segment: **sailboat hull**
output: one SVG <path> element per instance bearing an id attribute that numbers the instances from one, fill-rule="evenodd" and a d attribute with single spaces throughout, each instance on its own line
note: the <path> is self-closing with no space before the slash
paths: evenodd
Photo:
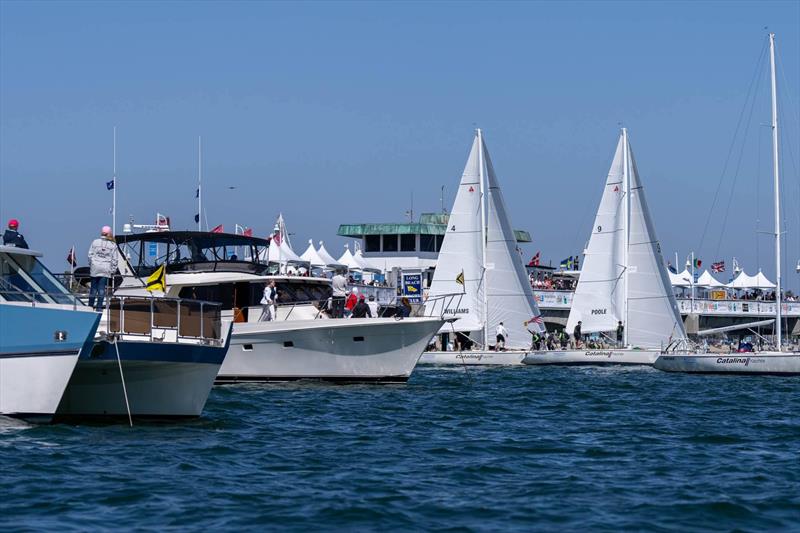
<path id="1" fill-rule="evenodd" d="M 757 352 L 755 353 L 665 355 L 658 357 L 653 367 L 668 372 L 676 372 L 706 374 L 770 375 L 800 376 L 800 353 Z"/>
<path id="2" fill-rule="evenodd" d="M 434 365 L 445 366 L 454 365 L 458 366 L 469 365 L 494 366 L 502 366 L 521 365 L 528 352 L 520 350 L 498 351 L 475 350 L 462 352 L 454 351 L 430 351 L 423 353 L 419 361 L 420 365 Z"/>
<path id="3" fill-rule="evenodd" d="M 606 349 L 588 349 L 586 350 L 567 350 L 537 351 L 529 353 L 522 362 L 527 365 L 568 365 L 572 366 L 593 365 L 653 365 L 660 354 L 660 350 Z"/>

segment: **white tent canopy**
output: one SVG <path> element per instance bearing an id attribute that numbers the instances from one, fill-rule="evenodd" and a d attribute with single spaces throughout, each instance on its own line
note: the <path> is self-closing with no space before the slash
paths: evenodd
<path id="1" fill-rule="evenodd" d="M 319 249 L 316 251 L 320 258 L 324 261 L 326 266 L 335 267 L 343 267 L 347 265 L 345 265 L 338 261 L 332 256 L 328 252 L 324 246 L 323 241 L 319 241 Z"/>
<path id="2" fill-rule="evenodd" d="M 300 257 L 303 261 L 310 263 L 314 267 L 324 267 L 328 264 L 320 256 L 315 248 L 311 239 L 308 240 L 309 245 L 307 249 L 303 253 Z"/>
<path id="3" fill-rule="evenodd" d="M 722 283 L 715 278 L 710 274 L 708 270 L 705 270 L 702 275 L 698 279 L 696 285 L 700 287 L 715 288 L 727 286 L 723 283 Z"/>
<path id="4" fill-rule="evenodd" d="M 746 272 L 742 271 L 733 281 L 726 285 L 727 287 L 737 289 L 763 289 L 776 288 L 775 284 L 768 280 L 760 270 L 756 276 L 749 276 Z"/>
<path id="5" fill-rule="evenodd" d="M 345 251 L 339 259 L 338 262 L 346 266 L 351 270 L 369 271 L 376 272 L 380 272 L 380 270 L 371 266 L 361 254 L 359 249 L 355 255 L 349 250 L 349 245 L 345 244 Z"/>
<path id="6" fill-rule="evenodd" d="M 268 258 L 269 262 L 288 263 L 301 263 L 305 262 L 292 250 L 290 246 L 285 240 L 281 241 L 279 245 L 275 243 L 275 239 L 273 239 L 268 249 Z"/>
<path id="7" fill-rule="evenodd" d="M 676 274 L 668 270 L 669 278 L 670 282 L 672 286 L 685 287 L 690 287 L 692 284 L 692 274 L 687 270 L 689 269 L 684 269 L 683 271 L 677 274 Z"/>

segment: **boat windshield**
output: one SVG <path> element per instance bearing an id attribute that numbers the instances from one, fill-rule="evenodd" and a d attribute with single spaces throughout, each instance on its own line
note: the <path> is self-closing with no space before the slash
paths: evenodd
<path id="1" fill-rule="evenodd" d="M 268 240 L 240 235 L 218 234 L 207 232 L 172 231 L 118 236 L 117 243 L 137 277 L 150 276 L 161 264 L 167 264 L 167 272 L 243 272 L 261 275 L 267 271 L 267 265 L 258 259 L 265 256 L 268 245 Z"/>
<path id="2" fill-rule="evenodd" d="M 0 253 L 0 298 L 7 301 L 33 301 L 43 303 L 76 304 L 76 299 L 69 292 L 35 256 Z"/>

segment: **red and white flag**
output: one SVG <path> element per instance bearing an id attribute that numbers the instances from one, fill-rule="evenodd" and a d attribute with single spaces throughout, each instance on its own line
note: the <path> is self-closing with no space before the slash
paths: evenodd
<path id="1" fill-rule="evenodd" d="M 69 251 L 66 259 L 73 269 L 77 266 L 77 262 L 75 256 L 75 247 L 73 246 Z"/>
<path id="2" fill-rule="evenodd" d="M 224 228 L 222 224 L 220 224 L 212 229 L 211 232 L 212 233 L 222 233 L 224 232 Z"/>

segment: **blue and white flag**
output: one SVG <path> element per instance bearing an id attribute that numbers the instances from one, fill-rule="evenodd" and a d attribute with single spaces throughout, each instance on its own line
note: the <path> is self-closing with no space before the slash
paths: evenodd
<path id="1" fill-rule="evenodd" d="M 107 191 L 108 190 L 113 190 L 115 185 L 115 180 L 113 179 L 111 180 L 106 182 Z"/>

